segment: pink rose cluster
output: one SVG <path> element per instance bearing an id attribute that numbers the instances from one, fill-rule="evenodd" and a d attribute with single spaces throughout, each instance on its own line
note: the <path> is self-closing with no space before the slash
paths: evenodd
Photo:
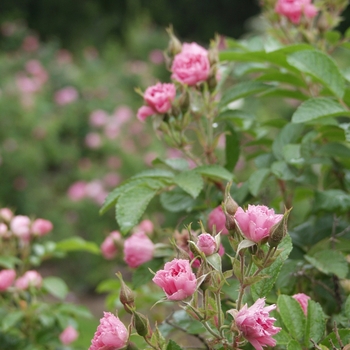
<path id="1" fill-rule="evenodd" d="M 198 44 L 193 42 L 194 43 L 183 43 L 181 52 L 175 55 L 171 68 L 172 73 L 171 78 L 176 81 L 189 86 L 193 86 L 208 79 L 210 71 L 210 64 L 208 56 L 208 51 Z"/>
<path id="2" fill-rule="evenodd" d="M 190 264 L 188 260 L 180 259 L 173 259 L 172 261 L 166 263 L 163 270 L 159 270 L 155 275 L 152 281 L 163 289 L 168 299 L 173 301 L 182 300 L 194 294 L 197 284 L 196 277 L 191 268 Z"/>
<path id="3" fill-rule="evenodd" d="M 34 237 L 43 236 L 47 234 L 52 231 L 53 225 L 51 221 L 45 219 L 39 218 L 32 221 L 28 216 L 20 215 L 14 215 L 10 209 L 6 208 L 0 208 L 0 237 L 9 239 L 12 237 L 17 237 L 23 243 L 28 243 Z"/>
<path id="4" fill-rule="evenodd" d="M 256 243 L 261 242 L 264 238 L 269 237 L 271 229 L 273 226 L 282 220 L 283 216 L 282 214 L 275 214 L 274 210 L 267 207 L 263 205 L 248 205 L 248 208 L 245 212 L 240 206 L 237 210 L 234 216 L 234 218 L 237 224 L 245 238 Z"/>
<path id="5" fill-rule="evenodd" d="M 139 108 L 137 113 L 137 117 L 140 121 L 144 121 L 148 117 L 155 114 L 164 114 L 170 111 L 171 107 L 176 95 L 176 89 L 174 84 L 170 83 L 157 83 L 156 85 L 148 87 L 144 93 L 144 99 L 145 105 Z"/>
<path id="6" fill-rule="evenodd" d="M 42 276 L 38 272 L 34 270 L 30 270 L 26 272 L 20 277 L 16 279 L 16 271 L 13 269 L 5 269 L 0 271 L 0 292 L 8 291 L 13 286 L 19 290 L 26 290 L 31 287 L 34 288 L 41 288 L 42 284 Z"/>
<path id="7" fill-rule="evenodd" d="M 268 314 L 273 310 L 276 309 L 276 305 L 272 305 L 265 307 L 265 299 L 260 297 L 252 306 L 248 308 L 246 303 L 237 314 L 235 310 L 229 310 L 228 312 L 234 316 L 237 328 L 241 331 L 243 336 L 251 343 L 256 350 L 263 350 L 264 345 L 274 347 L 276 344 L 276 340 L 271 337 L 277 333 L 282 329 L 273 325 L 276 320 Z"/>
<path id="8" fill-rule="evenodd" d="M 296 24 L 300 23 L 302 15 L 309 19 L 310 19 L 316 16 L 318 11 L 316 7 L 312 4 L 311 0 L 278 0 L 275 7 L 275 11 L 279 14 L 288 18 L 292 23 Z"/>
<path id="9" fill-rule="evenodd" d="M 129 336 L 128 331 L 125 326 L 120 320 L 120 319 L 109 312 L 104 312 L 104 317 L 100 319 L 100 323 L 97 329 L 91 342 L 91 347 L 90 345 L 89 350 L 117 350 L 121 349 L 125 347 L 128 341 Z"/>

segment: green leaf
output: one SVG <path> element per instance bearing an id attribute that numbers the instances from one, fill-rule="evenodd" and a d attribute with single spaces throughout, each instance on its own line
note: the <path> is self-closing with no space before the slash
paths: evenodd
<path id="1" fill-rule="evenodd" d="M 270 276 L 270 278 L 265 278 L 261 281 L 251 286 L 252 294 L 254 299 L 260 298 L 262 297 L 266 297 L 273 287 L 276 281 L 282 267 L 289 254 L 293 248 L 291 239 L 288 233 L 283 239 L 279 245 L 278 248 L 282 250 L 281 254 L 279 254 L 275 261 L 268 267 L 263 270 L 263 273 Z"/>
<path id="2" fill-rule="evenodd" d="M 178 310 L 173 313 L 172 318 L 172 323 L 186 330 L 187 333 L 192 334 L 203 334 L 205 331 L 205 329 L 201 322 L 195 320 L 191 317 L 183 310 Z"/>
<path id="3" fill-rule="evenodd" d="M 295 179 L 295 175 L 290 168 L 288 164 L 284 161 L 275 161 L 271 166 L 271 172 L 279 179 L 284 180 L 286 181 Z"/>
<path id="4" fill-rule="evenodd" d="M 143 264 L 136 269 L 132 276 L 132 281 L 133 289 L 136 289 L 145 284 L 146 284 L 151 281 L 154 275 L 149 271 L 151 270 L 155 272 L 161 268 L 162 268 L 164 263 L 163 259 L 159 258 L 158 259 L 154 259 L 150 261 Z"/>
<path id="5" fill-rule="evenodd" d="M 44 289 L 52 295 L 58 298 L 63 300 L 66 296 L 68 294 L 69 290 L 65 282 L 60 278 L 51 276 L 51 277 L 44 278 L 43 283 L 43 285 Z"/>
<path id="6" fill-rule="evenodd" d="M 335 190 L 318 191 L 315 193 L 314 210 L 315 212 L 324 211 L 328 212 L 345 213 L 350 210 L 350 195 L 341 190 L 333 189 Z"/>
<path id="7" fill-rule="evenodd" d="M 306 83 L 301 79 L 295 75 L 287 72 L 283 73 L 279 71 L 275 70 L 271 70 L 266 72 L 256 79 L 258 81 L 265 81 L 274 82 L 285 83 L 298 87 L 306 87 Z"/>
<path id="8" fill-rule="evenodd" d="M 309 74 L 321 82 L 338 97 L 341 98 L 343 97 L 345 88 L 345 81 L 334 61 L 327 55 L 322 52 L 313 50 L 304 50 L 306 51 L 301 51 L 291 54 L 287 59 L 288 63 L 298 69 L 302 72 Z"/>
<path id="9" fill-rule="evenodd" d="M 321 154 L 324 155 L 331 157 L 350 158 L 350 148 L 345 145 L 341 143 L 335 142 L 331 142 L 321 146 L 320 151 Z"/>
<path id="10" fill-rule="evenodd" d="M 171 158 L 163 160 L 164 159 L 156 158 L 152 163 L 153 165 L 162 164 L 166 165 L 171 169 L 180 171 L 189 170 L 189 165 L 187 160 L 182 158 Z"/>
<path id="11" fill-rule="evenodd" d="M 131 179 L 146 178 L 148 177 L 160 179 L 163 178 L 169 178 L 171 179 L 174 175 L 174 173 L 168 170 L 162 169 L 147 169 L 149 170 L 145 170 L 133 176 Z"/>
<path id="12" fill-rule="evenodd" d="M 350 116 L 350 111 L 346 109 L 342 105 L 330 98 L 322 97 L 318 97 L 316 98 L 312 98 L 302 103 L 293 114 L 292 119 L 292 123 L 305 123 L 317 120 L 321 118 L 331 117 L 336 116 Z"/>
<path id="13" fill-rule="evenodd" d="M 350 321 L 350 295 L 349 295 L 346 300 L 344 306 L 344 313 L 348 320 L 349 319 Z"/>
<path id="14" fill-rule="evenodd" d="M 120 289 L 120 281 L 116 278 L 114 279 L 110 279 L 104 280 L 100 283 L 98 285 L 96 288 L 96 290 L 98 293 L 102 293 L 107 292 L 116 291 Z"/>
<path id="15" fill-rule="evenodd" d="M 248 81 L 244 82 L 241 82 L 226 90 L 221 99 L 219 105 L 221 108 L 232 102 L 241 98 L 267 90 L 273 88 L 273 86 L 268 85 L 264 83 L 256 81 Z"/>
<path id="16" fill-rule="evenodd" d="M 95 254 L 100 254 L 100 249 L 98 245 L 96 243 L 87 241 L 80 237 L 73 237 L 61 241 L 57 243 L 56 244 L 56 251 L 66 252 L 77 251 L 84 251 Z"/>
<path id="17" fill-rule="evenodd" d="M 279 312 L 284 324 L 287 328 L 289 332 L 295 340 L 298 340 L 299 342 L 303 342 L 304 337 L 305 323 L 306 321 L 304 313 L 300 305 L 293 297 L 286 295 L 279 295 L 277 302 Z"/>
<path id="18" fill-rule="evenodd" d="M 12 311 L 12 312 L 5 315 L 0 322 L 1 322 L 1 329 L 2 331 L 6 331 L 15 326 L 17 322 L 18 322 L 24 317 L 24 313 L 22 311 L 18 310 L 16 311 Z"/>
<path id="19" fill-rule="evenodd" d="M 335 333 L 336 332 L 333 332 L 327 336 L 321 343 L 321 344 L 326 346 L 329 348 L 333 348 L 333 345 L 340 348 L 340 343 L 339 345 L 337 337 Z M 338 333 L 343 344 L 350 344 L 350 329 L 338 329 Z"/>
<path id="20" fill-rule="evenodd" d="M 302 158 L 301 153 L 301 145 L 299 144 L 288 144 L 283 147 L 283 156 L 288 165 L 289 164 L 296 166 L 301 165 L 305 162 L 304 158 Z"/>
<path id="21" fill-rule="evenodd" d="M 301 135 L 305 127 L 301 124 L 295 124 L 289 123 L 284 126 L 275 139 L 272 145 L 272 150 L 275 157 L 279 160 L 283 160 L 283 150 L 284 146 L 285 146 L 298 140 L 298 139 Z"/>
<path id="22" fill-rule="evenodd" d="M 203 176 L 205 176 L 211 179 L 216 180 L 220 179 L 221 180 L 232 181 L 233 179 L 233 174 L 223 167 L 218 165 L 204 165 L 198 167 L 194 169 L 193 170 L 199 173 Z"/>
<path id="23" fill-rule="evenodd" d="M 175 176 L 174 181 L 175 185 L 176 184 L 186 192 L 190 194 L 193 198 L 196 198 L 199 194 L 203 188 L 204 184 L 204 183 L 203 179 L 201 175 L 194 171 L 185 171 Z"/>
<path id="24" fill-rule="evenodd" d="M 165 209 L 171 212 L 178 212 L 186 210 L 189 211 L 191 210 L 195 203 L 194 199 L 187 193 L 177 186 L 176 188 L 171 191 L 161 193 L 160 197 L 160 201 L 164 209 Z"/>
<path id="25" fill-rule="evenodd" d="M 14 265 L 18 265 L 22 263 L 21 259 L 18 258 L 13 256 L 0 256 L 0 266 L 1 266 L 7 269 L 12 269 L 16 266 Z"/>
<path id="26" fill-rule="evenodd" d="M 291 340 L 287 345 L 287 350 L 301 350 L 303 349 L 298 341 L 294 340 Z"/>
<path id="27" fill-rule="evenodd" d="M 167 345 L 166 350 L 183 350 L 176 342 L 170 339 Z"/>
<path id="28" fill-rule="evenodd" d="M 226 140 L 225 153 L 226 162 L 225 167 L 228 171 L 233 171 L 236 165 L 239 158 L 240 151 L 240 147 L 239 136 L 232 125 L 230 123 L 226 123 L 226 132 L 225 136 Z"/>
<path id="29" fill-rule="evenodd" d="M 345 257 L 341 252 L 333 250 L 327 249 L 329 250 L 323 250 L 315 253 L 312 257 L 308 255 L 305 255 L 305 259 L 317 269 L 322 272 L 328 275 L 330 274 L 334 274 L 342 279 L 346 277 L 349 269 L 348 267 L 348 263 Z"/>
<path id="30" fill-rule="evenodd" d="M 249 188 L 250 193 L 254 196 L 258 195 L 265 181 L 268 177 L 270 174 L 270 169 L 264 168 L 263 168 L 252 173 L 248 180 Z"/>
<path id="31" fill-rule="evenodd" d="M 160 186 L 158 188 L 154 188 L 150 187 L 148 183 L 142 183 L 121 194 L 118 200 L 116 207 L 116 219 L 120 227 L 121 232 L 125 234 L 131 229 L 138 224 L 140 219 L 144 213 L 149 203 L 156 194 Z"/>
<path id="32" fill-rule="evenodd" d="M 324 313 L 320 304 L 312 300 L 308 300 L 308 305 L 306 321 L 305 338 L 305 345 L 311 348 L 313 344 L 312 345 L 311 338 L 316 344 L 323 338 L 325 331 L 326 324 L 325 321 L 325 317 Z"/>

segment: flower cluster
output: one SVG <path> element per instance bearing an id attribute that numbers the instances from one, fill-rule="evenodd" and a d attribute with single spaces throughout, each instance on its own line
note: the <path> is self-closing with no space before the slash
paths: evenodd
<path id="1" fill-rule="evenodd" d="M 275 7 L 275 11 L 279 14 L 288 18 L 293 24 L 298 24 L 300 21 L 303 14 L 308 20 L 316 16 L 318 12 L 317 8 L 311 3 L 311 0 L 278 0 Z"/>

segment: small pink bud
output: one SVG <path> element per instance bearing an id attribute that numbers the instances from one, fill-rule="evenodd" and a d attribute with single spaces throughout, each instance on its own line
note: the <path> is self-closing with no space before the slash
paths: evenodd
<path id="1" fill-rule="evenodd" d="M 12 211 L 8 208 L 1 208 L 0 211 L 0 219 L 1 219 L 6 222 L 10 222 L 10 221 L 13 217 L 14 215 Z"/>
<path id="2" fill-rule="evenodd" d="M 197 246 L 199 249 L 201 251 L 207 256 L 211 255 L 216 252 L 217 248 L 216 242 L 214 237 L 207 233 L 203 233 L 198 236 L 198 239 Z"/>
<path id="3" fill-rule="evenodd" d="M 101 245 L 101 252 L 104 257 L 109 260 L 113 259 L 116 255 L 117 255 L 118 251 L 117 243 L 121 241 L 121 234 L 117 231 L 112 231 L 106 238 Z"/>
<path id="4" fill-rule="evenodd" d="M 14 217 L 13 217 L 10 223 L 10 228 L 13 234 L 18 237 L 23 241 L 25 242 L 29 242 L 30 236 L 30 228 L 31 222 L 28 216 L 18 215 Z"/>
<path id="5" fill-rule="evenodd" d="M 79 334 L 75 328 L 71 326 L 67 326 L 59 336 L 59 338 L 62 344 L 67 345 L 71 344 L 73 342 L 78 338 Z"/>
<path id="6" fill-rule="evenodd" d="M 70 186 L 67 193 L 69 198 L 73 201 L 78 201 L 82 199 L 86 196 L 86 191 L 87 183 L 84 181 L 77 181 Z"/>
<path id="7" fill-rule="evenodd" d="M 209 213 L 208 220 L 207 224 L 209 232 L 213 232 L 213 226 L 215 225 L 217 234 L 219 232 L 226 235 L 227 233 L 228 235 L 228 231 L 225 226 L 226 222 L 226 217 L 221 206 L 221 205 L 214 209 Z"/>
<path id="8" fill-rule="evenodd" d="M 37 271 L 33 270 L 28 270 L 22 277 L 18 278 L 15 282 L 15 287 L 21 290 L 25 290 L 29 288 L 30 287 L 40 288 L 42 284 L 42 278 L 40 274 Z"/>
<path id="9" fill-rule="evenodd" d="M 153 232 L 154 230 L 154 226 L 151 220 L 149 220 L 145 219 L 139 223 L 138 228 L 139 230 L 145 232 L 147 234 L 149 234 Z"/>
<path id="10" fill-rule="evenodd" d="M 299 302 L 300 305 L 303 310 L 304 314 L 307 315 L 308 304 L 308 300 L 311 299 L 309 296 L 303 293 L 299 293 L 292 296 L 292 297 Z"/>
<path id="11" fill-rule="evenodd" d="M 131 267 L 135 268 L 152 259 L 155 247 L 153 243 L 144 232 L 140 231 L 140 232 L 135 233 L 130 237 L 125 240 L 124 247 L 124 261 Z"/>
<path id="12" fill-rule="evenodd" d="M 31 227 L 31 231 L 34 235 L 43 236 L 52 231 L 53 227 L 53 225 L 51 222 L 51 221 L 39 218 L 33 222 Z"/>
<path id="13" fill-rule="evenodd" d="M 0 272 L 0 291 L 6 291 L 13 283 L 16 277 L 16 273 L 15 270 L 11 269 L 6 269 L 1 271 Z"/>

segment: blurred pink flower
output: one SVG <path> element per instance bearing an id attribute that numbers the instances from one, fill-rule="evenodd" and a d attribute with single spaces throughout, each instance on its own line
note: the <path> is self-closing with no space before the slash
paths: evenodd
<path id="1" fill-rule="evenodd" d="M 149 55 L 149 60 L 153 63 L 157 65 L 159 65 L 163 63 L 164 61 L 164 56 L 163 51 L 158 49 L 155 49 L 151 51 Z"/>
<path id="2" fill-rule="evenodd" d="M 36 79 L 40 85 L 44 84 L 48 79 L 48 74 L 44 67 L 42 65 L 40 61 L 35 59 L 34 59 L 27 61 L 27 62 L 25 66 L 26 67 L 26 71 L 36 78 Z"/>
<path id="3" fill-rule="evenodd" d="M 90 118 L 89 121 L 91 126 L 96 127 L 100 127 L 104 126 L 107 122 L 109 117 L 107 112 L 103 110 L 99 109 L 94 111 L 90 114 Z"/>
<path id="4" fill-rule="evenodd" d="M 108 173 L 104 176 L 103 180 L 106 185 L 106 186 L 110 187 L 114 187 L 118 185 L 120 183 L 121 179 L 121 178 L 118 174 L 114 173 Z"/>
<path id="5" fill-rule="evenodd" d="M 267 207 L 263 205 L 248 205 L 248 208 L 245 212 L 240 206 L 237 210 L 234 216 L 236 222 L 243 234 L 247 239 L 257 243 L 270 235 L 270 231 L 272 227 L 276 224 L 283 218 L 283 214 L 275 214 L 274 210 Z"/>
<path id="6" fill-rule="evenodd" d="M 109 156 L 107 160 L 107 164 L 110 169 L 119 169 L 121 167 L 122 163 L 122 161 L 120 157 L 116 156 Z"/>
<path id="7" fill-rule="evenodd" d="M 83 181 L 77 181 L 70 186 L 67 193 L 69 197 L 72 201 L 78 201 L 82 199 L 86 196 L 86 190 L 87 182 Z"/>
<path id="8" fill-rule="evenodd" d="M 0 219 L 4 220 L 5 222 L 9 222 L 13 217 L 14 215 L 11 209 L 7 208 L 1 208 L 0 211 Z"/>
<path id="9" fill-rule="evenodd" d="M 15 270 L 11 269 L 5 269 L 0 271 L 0 293 L 1 291 L 5 291 L 10 287 L 11 287 L 16 277 L 16 273 Z"/>
<path id="10" fill-rule="evenodd" d="M 182 46 L 182 51 L 175 56 L 172 65 L 171 69 L 172 73 L 171 78 L 183 84 L 186 84 L 190 86 L 196 85 L 198 83 L 204 81 L 209 77 L 210 69 L 210 63 L 208 57 L 208 51 L 196 43 L 192 43 L 184 43 Z"/>
<path id="11" fill-rule="evenodd" d="M 170 262 L 167 262 L 164 267 L 164 270 L 159 270 L 152 279 L 154 283 L 161 287 L 164 291 L 166 295 L 169 300 L 182 300 L 194 294 L 196 287 L 197 283 L 195 274 L 192 271 L 190 264 L 188 260 L 180 259 L 174 259 Z"/>
<path id="12" fill-rule="evenodd" d="M 197 245 L 198 249 L 204 253 L 207 256 L 211 255 L 216 252 L 217 248 L 216 242 L 214 237 L 207 233 L 203 233 L 198 236 L 198 238 Z"/>
<path id="13" fill-rule="evenodd" d="M 128 265 L 130 267 L 135 268 L 152 259 L 155 247 L 153 243 L 145 233 L 141 231 L 135 233 L 124 241 L 124 260 Z"/>
<path id="14" fill-rule="evenodd" d="M 99 134 L 95 132 L 89 132 L 85 137 L 85 142 L 86 146 L 92 149 L 96 149 L 100 148 L 102 144 L 102 140 L 100 134 Z"/>
<path id="15" fill-rule="evenodd" d="M 129 336 L 128 331 L 124 325 L 119 319 L 110 312 L 104 312 L 104 317 L 100 319 L 100 323 L 97 329 L 91 342 L 91 347 L 90 345 L 89 350 L 117 350 L 121 349 L 126 346 Z"/>
<path id="16" fill-rule="evenodd" d="M 30 229 L 31 221 L 29 217 L 21 215 L 18 215 L 13 217 L 10 223 L 10 229 L 14 235 L 21 239 L 24 242 L 29 242 L 30 238 Z"/>
<path id="17" fill-rule="evenodd" d="M 8 228 L 6 224 L 1 222 L 0 223 L 0 238 L 2 237 L 6 237 L 8 233 Z"/>
<path id="18" fill-rule="evenodd" d="M 133 112 L 130 107 L 122 105 L 122 106 L 117 107 L 113 114 L 113 116 L 120 124 L 124 124 L 125 123 L 131 119 L 133 115 Z"/>
<path id="19" fill-rule="evenodd" d="M 64 88 L 63 88 L 55 92 L 54 98 L 55 102 L 59 105 L 66 105 L 71 103 L 78 99 L 78 91 L 73 87 L 69 86 Z"/>
<path id="20" fill-rule="evenodd" d="M 216 233 L 218 233 L 221 231 L 222 234 L 228 234 L 228 231 L 225 226 L 226 221 L 226 217 L 220 204 L 219 206 L 214 209 L 209 213 L 208 218 L 207 224 L 209 232 L 213 232 L 213 228 L 214 224 L 216 228 Z"/>
<path id="21" fill-rule="evenodd" d="M 41 85 L 40 82 L 32 77 L 29 77 L 21 73 L 16 76 L 16 84 L 21 93 L 26 94 L 31 94 L 36 92 L 40 89 Z"/>
<path id="22" fill-rule="evenodd" d="M 25 50 L 23 51 L 32 52 L 38 50 L 39 46 L 39 41 L 37 37 L 33 35 L 29 35 L 25 37 L 22 43 L 22 48 Z"/>
<path id="23" fill-rule="evenodd" d="M 105 196 L 106 192 L 101 181 L 99 180 L 94 180 L 87 183 L 87 184 L 85 188 L 85 193 L 87 197 L 97 200 L 97 199 L 101 198 L 101 195 Z"/>
<path id="24" fill-rule="evenodd" d="M 308 304 L 308 300 L 311 299 L 309 296 L 303 293 L 299 293 L 292 296 L 294 299 L 298 301 L 302 308 L 305 315 L 307 315 Z"/>
<path id="25" fill-rule="evenodd" d="M 153 115 L 157 113 L 150 107 L 148 106 L 141 106 L 138 110 L 137 114 L 137 118 L 141 121 L 143 121 L 148 117 Z"/>
<path id="26" fill-rule="evenodd" d="M 68 64 L 73 62 L 73 58 L 71 53 L 67 50 L 65 49 L 61 49 L 57 52 L 56 56 L 57 62 L 60 64 Z"/>
<path id="27" fill-rule="evenodd" d="M 78 338 L 79 334 L 75 328 L 71 326 L 67 326 L 59 336 L 59 338 L 62 344 L 64 345 L 68 345 L 75 341 Z"/>
<path id="28" fill-rule="evenodd" d="M 137 228 L 139 228 L 137 229 L 146 233 L 146 234 L 150 234 L 153 233 L 154 229 L 153 221 L 146 219 L 140 222 Z"/>
<path id="29" fill-rule="evenodd" d="M 268 315 L 272 310 L 276 309 L 276 305 L 272 305 L 265 307 L 265 299 L 260 297 L 252 306 L 248 308 L 246 303 L 238 312 L 235 310 L 230 310 L 227 312 L 234 316 L 236 325 L 243 335 L 253 346 L 257 350 L 263 350 L 262 346 L 268 346 L 275 347 L 276 341 L 271 337 L 277 333 L 282 329 L 273 325 L 276 319 Z"/>
<path id="30" fill-rule="evenodd" d="M 316 7 L 311 3 L 311 0 L 278 0 L 275 6 L 275 11 L 279 14 L 288 18 L 292 23 L 297 24 L 299 23 L 303 13 L 307 18 L 312 18 L 316 16 L 318 11 Z"/>
<path id="31" fill-rule="evenodd" d="M 15 282 L 15 287 L 21 290 L 25 290 L 29 288 L 30 287 L 40 288 L 42 284 L 42 278 L 40 274 L 36 271 L 34 270 L 30 270 L 26 272 L 25 273 L 22 277 L 18 278 Z"/>
<path id="32" fill-rule="evenodd" d="M 117 123 L 115 120 L 110 119 L 106 124 L 104 130 L 104 132 L 107 138 L 112 140 L 117 138 L 119 135 L 121 130 L 121 126 L 118 121 Z"/>
<path id="33" fill-rule="evenodd" d="M 121 241 L 121 236 L 120 232 L 116 231 L 113 231 L 107 236 L 101 245 L 101 252 L 104 257 L 109 260 L 113 259 L 116 255 L 117 255 L 118 251 L 117 243 Z"/>
<path id="34" fill-rule="evenodd" d="M 44 219 L 39 218 L 35 220 L 34 221 L 31 226 L 31 230 L 32 234 L 40 236 L 46 235 L 48 233 L 52 231 L 53 227 L 53 225 L 51 221 Z"/>

